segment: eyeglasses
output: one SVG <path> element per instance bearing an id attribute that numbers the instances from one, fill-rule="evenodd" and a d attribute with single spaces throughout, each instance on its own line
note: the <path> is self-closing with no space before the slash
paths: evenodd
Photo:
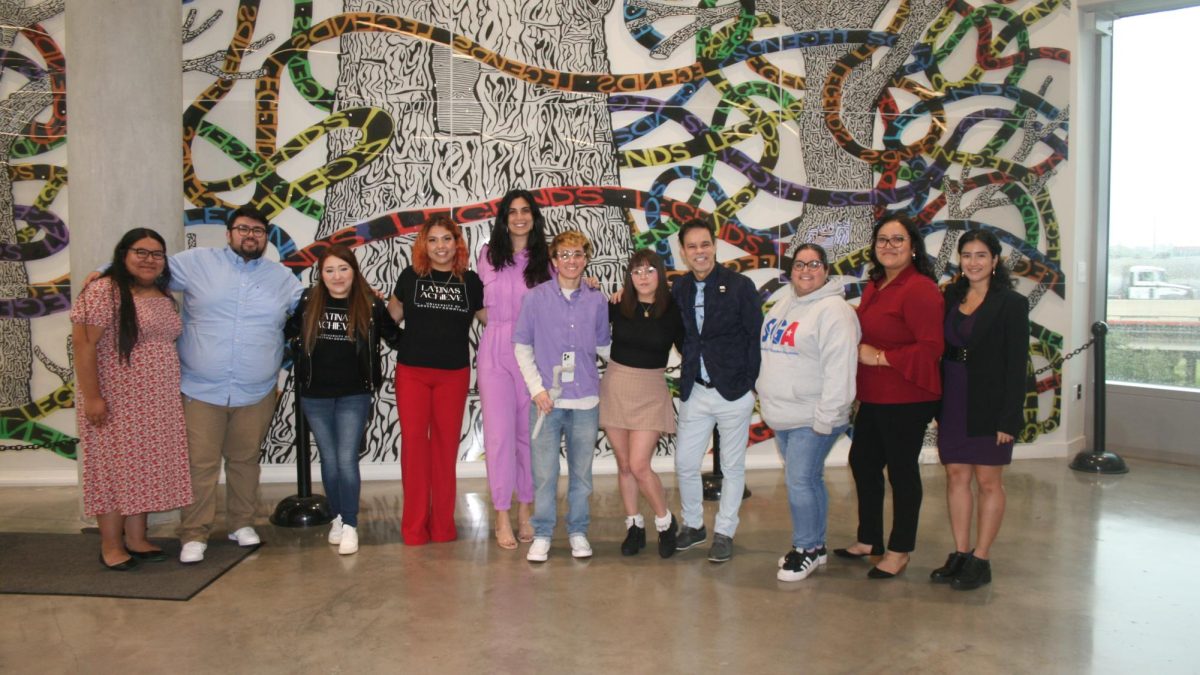
<path id="1" fill-rule="evenodd" d="M 793 268 L 799 268 L 801 269 L 806 267 L 813 270 L 819 269 L 824 267 L 824 263 L 818 259 L 819 260 L 803 261 L 798 260 L 793 263 Z"/>
<path id="2" fill-rule="evenodd" d="M 148 258 L 157 261 L 165 259 L 165 253 L 160 250 L 151 250 L 140 248 L 133 248 L 128 250 L 133 253 L 138 260 L 146 261 Z"/>
<path id="3" fill-rule="evenodd" d="M 657 270 L 653 267 L 646 266 L 648 267 L 643 267 L 635 268 L 630 270 L 631 275 L 635 277 L 645 277 L 654 276 L 657 274 Z"/>
<path id="4" fill-rule="evenodd" d="M 265 236 L 267 232 L 266 228 L 260 227 L 252 227 L 244 225 L 234 225 L 231 229 L 239 234 L 243 236 L 248 236 L 261 237 Z"/>
<path id="5" fill-rule="evenodd" d="M 879 247 L 901 248 L 908 239 L 908 237 L 900 235 L 890 237 L 886 236 L 878 236 L 875 240 L 875 245 Z"/>
<path id="6" fill-rule="evenodd" d="M 556 258 L 561 261 L 569 261 L 575 259 L 582 259 L 586 257 L 586 254 L 582 251 L 561 251 L 556 254 Z"/>

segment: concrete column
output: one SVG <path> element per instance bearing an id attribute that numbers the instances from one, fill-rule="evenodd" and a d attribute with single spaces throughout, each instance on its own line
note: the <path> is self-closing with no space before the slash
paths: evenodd
<path id="1" fill-rule="evenodd" d="M 70 235 L 69 252 L 73 297 L 78 297 L 84 277 L 111 257 L 113 248 L 127 229 L 150 226 L 163 236 L 171 253 L 183 248 L 181 121 L 182 76 L 181 3 L 159 0 L 73 0 L 66 4 L 66 41 L 68 129 L 68 200 Z M 178 518 L 176 513 L 152 514 L 151 523 Z"/>
<path id="2" fill-rule="evenodd" d="M 113 248 L 125 230 L 139 226 L 155 228 L 165 238 L 169 253 L 183 248 L 181 121 L 181 3 L 156 0 L 88 0 L 66 3 L 66 34 L 70 250 L 71 278 L 75 294 L 87 273 L 111 257 Z"/>

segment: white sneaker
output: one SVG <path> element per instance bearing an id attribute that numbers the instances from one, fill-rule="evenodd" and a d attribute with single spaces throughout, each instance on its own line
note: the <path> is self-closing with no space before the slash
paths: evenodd
<path id="1" fill-rule="evenodd" d="M 347 525 L 343 525 L 341 529 L 341 534 L 338 552 L 341 555 L 350 555 L 358 552 L 358 537 L 356 527 Z"/>
<path id="2" fill-rule="evenodd" d="M 551 546 L 551 542 L 550 538 L 540 537 L 535 537 L 526 556 L 527 560 L 533 562 L 545 562 L 548 558 L 548 554 Z"/>
<path id="3" fill-rule="evenodd" d="M 180 562 L 184 564 L 193 564 L 203 561 L 207 546 L 207 542 L 197 541 L 193 541 L 183 544 L 180 555 Z"/>
<path id="4" fill-rule="evenodd" d="M 589 558 L 594 554 L 586 535 L 577 533 L 569 536 L 569 541 L 572 552 L 572 556 L 576 558 Z"/>
<path id="5" fill-rule="evenodd" d="M 256 546 L 261 543 L 260 537 L 252 527 L 248 526 L 239 529 L 227 535 L 229 539 L 237 542 L 238 546 L 245 547 Z"/>
<path id="6" fill-rule="evenodd" d="M 331 522 L 331 526 L 328 535 L 328 543 L 331 545 L 338 545 L 341 543 L 343 535 L 343 522 L 341 516 L 339 515 Z"/>

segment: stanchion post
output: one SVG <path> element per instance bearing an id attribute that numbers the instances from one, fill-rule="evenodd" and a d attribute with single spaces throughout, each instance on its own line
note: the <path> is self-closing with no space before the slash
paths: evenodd
<path id="1" fill-rule="evenodd" d="M 1073 470 L 1090 473 L 1109 474 L 1123 474 L 1128 472 L 1128 466 L 1118 454 L 1106 450 L 1106 335 L 1109 327 L 1103 322 L 1098 321 L 1092 325 L 1091 330 L 1095 342 L 1093 347 L 1094 359 L 1093 421 L 1094 425 L 1092 436 L 1093 446 L 1091 451 L 1082 451 L 1076 455 L 1070 465 Z"/>
<path id="2" fill-rule="evenodd" d="M 300 405 L 300 397 L 295 394 L 296 440 L 297 494 L 288 497 L 279 502 L 270 519 L 271 524 L 283 527 L 310 527 L 328 524 L 333 518 L 327 500 L 324 495 L 312 493 L 309 436 L 306 420 Z"/>

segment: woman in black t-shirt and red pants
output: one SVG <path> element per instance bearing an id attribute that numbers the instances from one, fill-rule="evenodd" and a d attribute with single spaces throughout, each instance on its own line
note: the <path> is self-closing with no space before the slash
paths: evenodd
<path id="1" fill-rule="evenodd" d="M 445 216 L 434 216 L 421 227 L 413 246 L 413 264 L 402 272 L 387 306 L 392 317 L 406 326 L 397 358 L 396 379 L 397 410 L 401 427 L 401 462 L 403 491 L 402 540 L 409 545 L 451 541 L 457 538 L 454 516 L 456 493 L 456 461 L 466 398 L 470 382 L 469 333 L 473 319 L 487 320 L 483 308 L 483 284 L 476 273 L 468 269 L 468 251 L 460 228 Z"/>

